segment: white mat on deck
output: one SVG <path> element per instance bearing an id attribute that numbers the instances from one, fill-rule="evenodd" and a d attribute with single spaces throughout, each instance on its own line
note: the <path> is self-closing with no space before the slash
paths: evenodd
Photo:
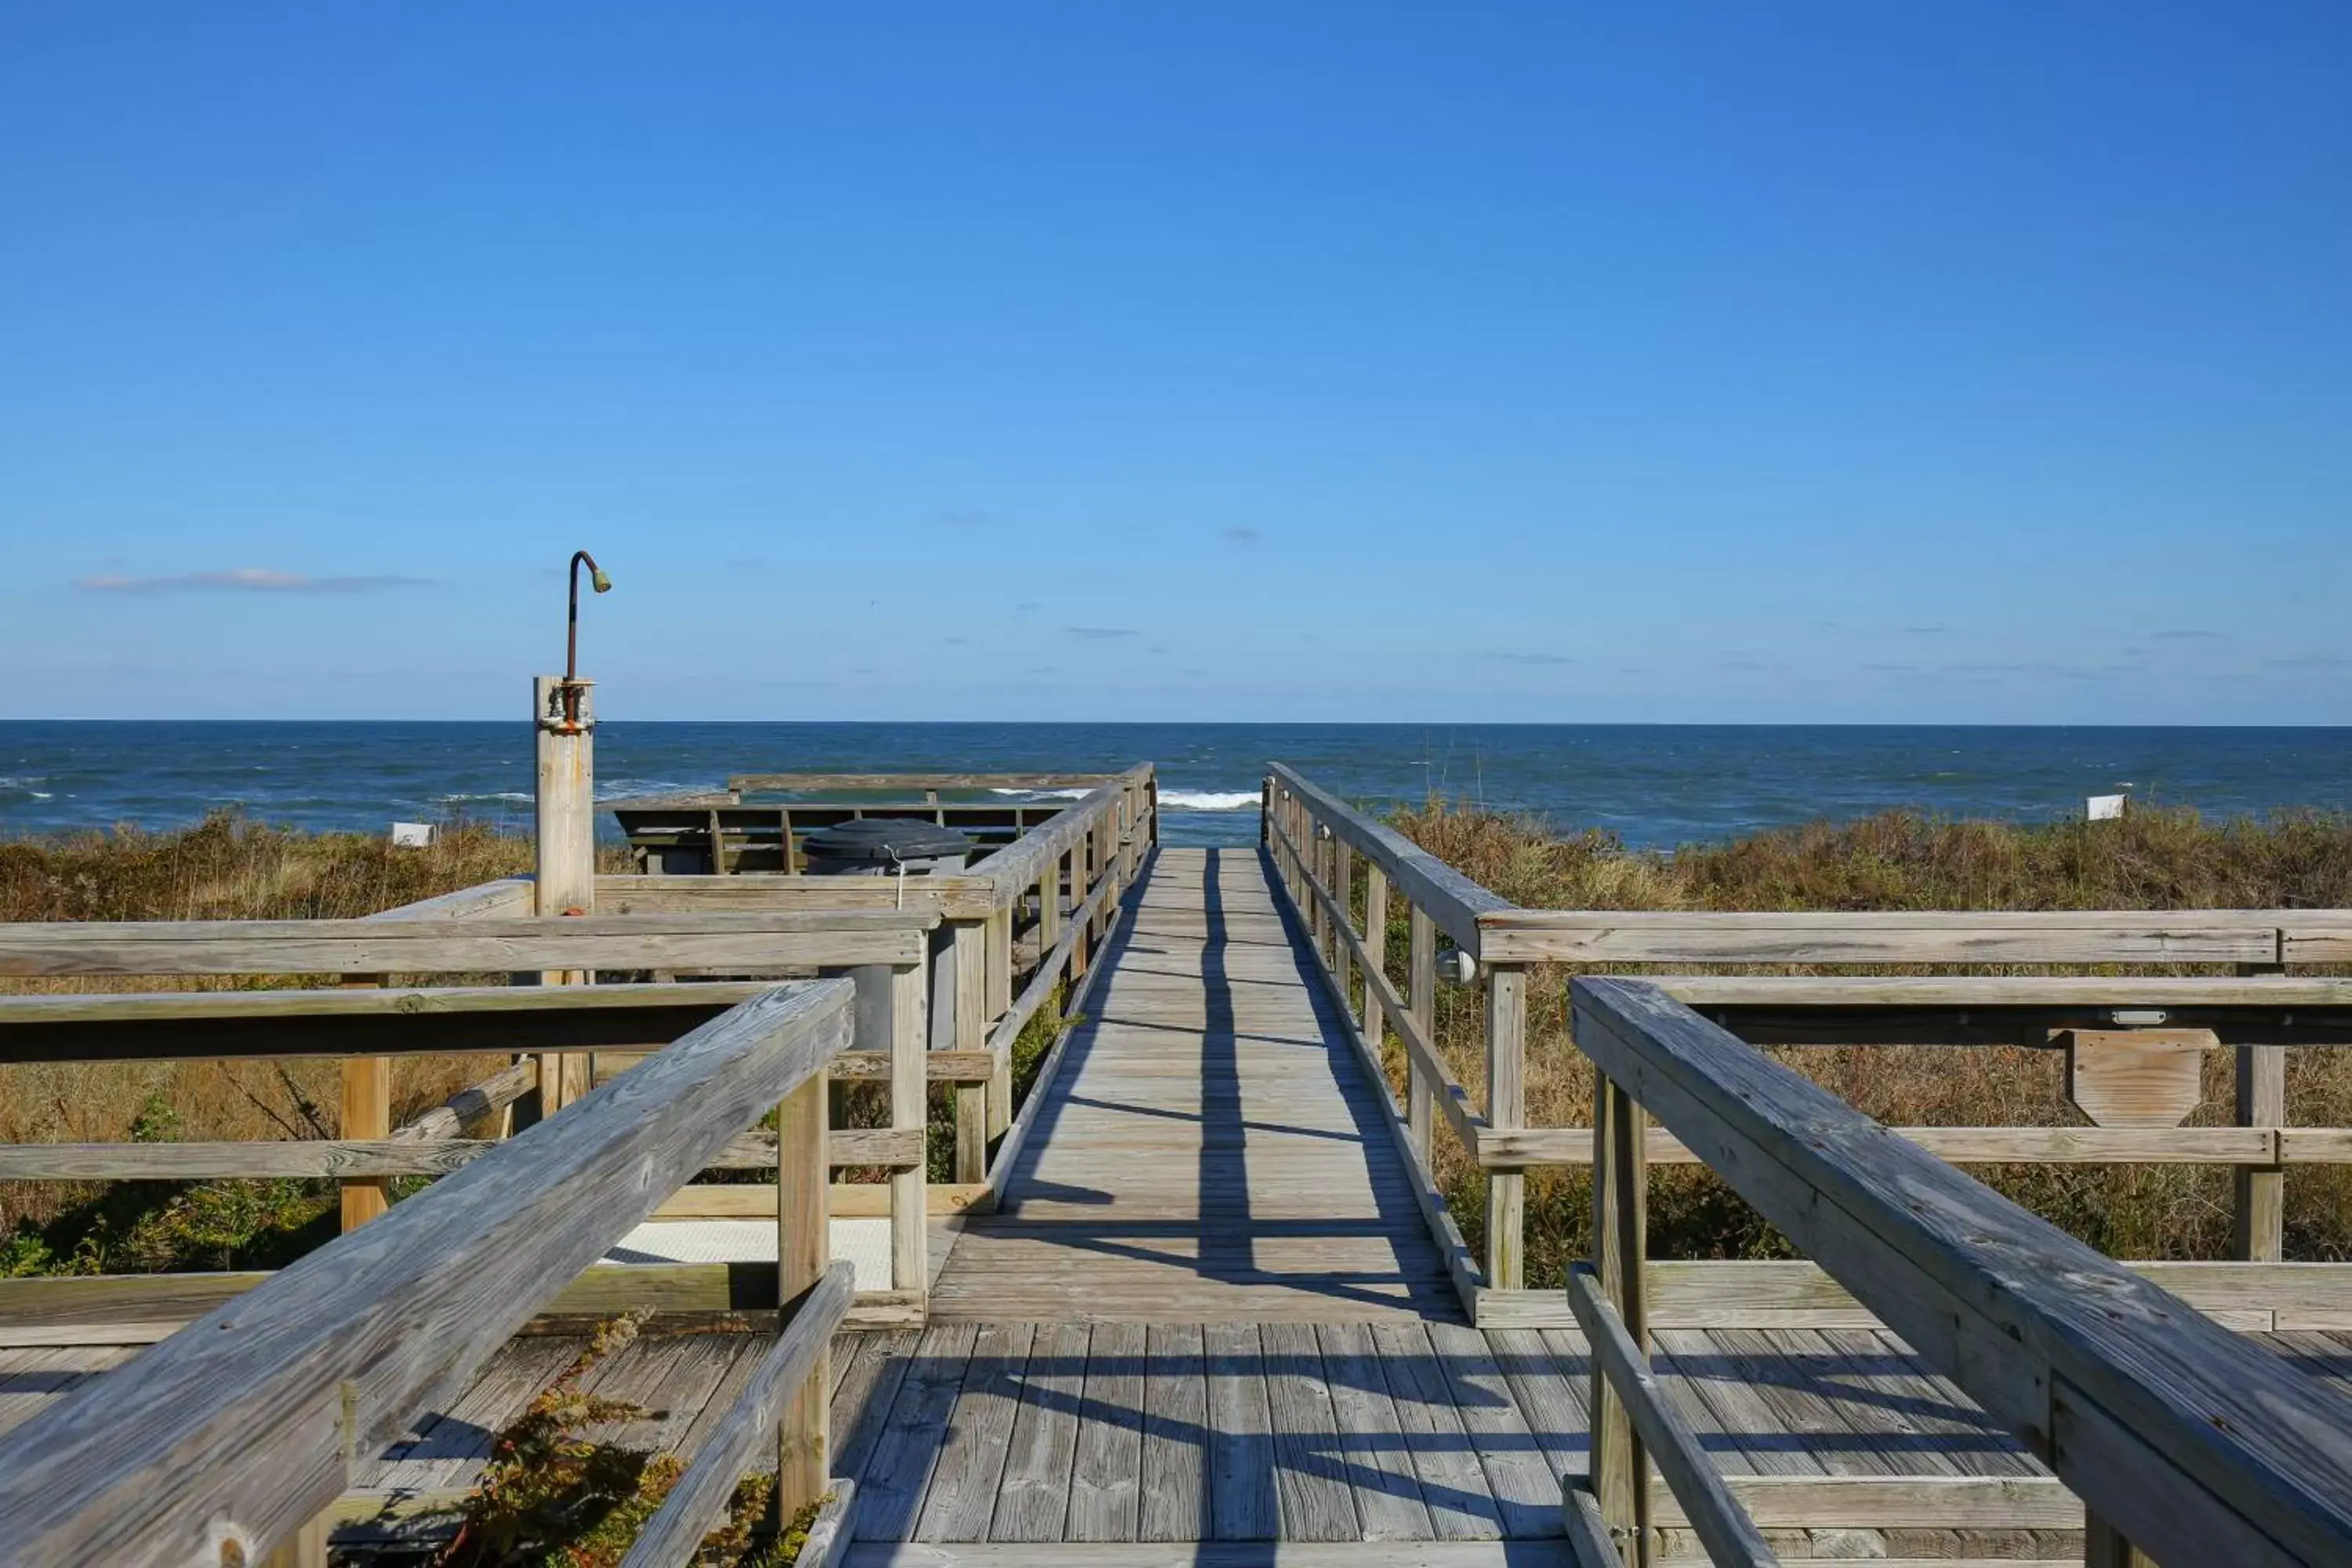
<path id="1" fill-rule="evenodd" d="M 777 1257 L 775 1223 L 772 1220 L 703 1219 L 648 1222 L 635 1228 L 601 1262 L 606 1265 L 711 1262 L 773 1262 Z M 829 1221 L 831 1256 L 855 1264 L 856 1288 L 863 1291 L 890 1289 L 890 1222 L 886 1218 L 835 1218 Z"/>

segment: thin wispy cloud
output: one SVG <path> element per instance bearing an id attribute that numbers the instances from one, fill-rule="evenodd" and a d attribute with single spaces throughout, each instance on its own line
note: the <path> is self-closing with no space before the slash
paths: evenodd
<path id="1" fill-rule="evenodd" d="M 224 592 L 294 595 L 354 595 L 433 585 L 432 580 L 395 574 L 313 576 L 268 569 L 251 567 L 152 576 L 136 576 L 109 574 L 82 577 L 73 584 L 79 591 L 94 594 L 124 595 Z"/>
<path id="2" fill-rule="evenodd" d="M 1081 626 L 1071 626 L 1061 628 L 1064 634 L 1083 639 L 1098 641 L 1120 639 L 1140 636 L 1139 629 L 1119 627 Z"/>
<path id="3" fill-rule="evenodd" d="M 994 520 L 989 512 L 974 510 L 951 510 L 935 513 L 934 521 L 940 525 L 952 528 L 976 528 L 987 525 Z"/>
<path id="4" fill-rule="evenodd" d="M 2160 630 L 2147 634 L 2154 640 L 2177 641 L 2213 641 L 2227 640 L 2228 634 L 2214 630 L 2205 629 L 2187 628 Z"/>
<path id="5" fill-rule="evenodd" d="M 1228 527 L 1221 531 L 1219 537 L 1226 542 L 1241 545 L 1247 545 L 1256 543 L 1260 537 L 1259 531 L 1252 527 Z"/>
<path id="6" fill-rule="evenodd" d="M 1485 657 L 1499 661 L 1528 666 L 1550 667 L 1570 665 L 1575 662 L 1571 657 L 1554 653 L 1500 650 L 1489 650 Z"/>

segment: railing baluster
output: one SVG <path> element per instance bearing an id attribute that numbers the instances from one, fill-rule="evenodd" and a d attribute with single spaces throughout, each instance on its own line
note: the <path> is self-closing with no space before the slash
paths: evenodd
<path id="1" fill-rule="evenodd" d="M 1613 1305 L 1628 1334 L 1645 1356 L 1650 1350 L 1643 1276 L 1646 1249 L 1646 1200 L 1645 1119 L 1640 1107 L 1612 1080 L 1597 1075 L 1593 1135 L 1592 1260 L 1600 1291 Z M 1604 1375 L 1596 1357 L 1591 1376 L 1591 1479 L 1606 1523 L 1630 1561 L 1647 1563 L 1649 1547 L 1648 1462 L 1622 1395 Z"/>
<path id="2" fill-rule="evenodd" d="M 828 1173 L 825 1155 L 826 1075 L 820 1071 L 785 1098 L 778 1110 L 777 1226 L 779 1306 L 785 1306 L 818 1281 L 829 1265 Z M 825 1489 L 828 1450 L 829 1352 L 824 1352 L 787 1405 L 776 1428 L 778 1476 L 776 1504 L 779 1520 L 786 1521 Z"/>
<path id="3" fill-rule="evenodd" d="M 1488 1124 L 1500 1131 L 1524 1126 L 1524 1052 L 1526 1016 L 1526 973 L 1516 966 L 1500 966 L 1488 970 L 1486 1033 L 1487 1091 L 1486 1115 Z M 1487 1180 L 1486 1267 L 1490 1288 L 1515 1290 L 1524 1287 L 1524 1172 L 1499 1168 L 1489 1172 Z"/>
<path id="4" fill-rule="evenodd" d="M 1435 926 L 1430 913 L 1418 903 L 1409 904 L 1409 1005 L 1423 1039 L 1433 1047 L 1437 1039 L 1434 1014 L 1435 979 Z M 1417 1067 L 1409 1065 L 1408 1100 L 1408 1125 L 1412 1144 L 1427 1170 L 1433 1170 L 1432 1085 Z"/>
<path id="5" fill-rule="evenodd" d="M 2095 1513 L 2087 1513 L 2084 1521 L 2084 1568 L 2155 1568 L 2155 1560 L 2134 1545 L 2116 1528 Z"/>
<path id="6" fill-rule="evenodd" d="M 1384 973 L 1387 935 L 1388 881 L 1382 868 L 1368 858 L 1366 863 L 1365 952 Z M 1377 1055 L 1384 1049 L 1386 1023 L 1372 979 L 1368 973 L 1363 979 L 1361 1001 L 1364 1037 Z"/>
<path id="7" fill-rule="evenodd" d="M 1335 835 L 1331 842 L 1332 879 L 1328 885 L 1338 905 L 1338 921 L 1352 926 L 1352 892 L 1353 872 L 1352 857 L 1347 843 Z M 1332 938 L 1332 963 L 1343 1009 L 1356 985 L 1351 954 L 1348 945 L 1336 930 Z"/>

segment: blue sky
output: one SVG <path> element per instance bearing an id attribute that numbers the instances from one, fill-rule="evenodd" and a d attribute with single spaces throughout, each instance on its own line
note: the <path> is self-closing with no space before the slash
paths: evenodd
<path id="1" fill-rule="evenodd" d="M 547 5 L 10 6 L 0 26 L 0 716 L 508 716 L 562 653 L 562 559 L 587 545 L 619 582 L 583 615 L 606 714 L 629 717 L 2352 722 L 2352 6 L 2109 5 L 1524 6 L 1076 4 L 858 7 Z"/>

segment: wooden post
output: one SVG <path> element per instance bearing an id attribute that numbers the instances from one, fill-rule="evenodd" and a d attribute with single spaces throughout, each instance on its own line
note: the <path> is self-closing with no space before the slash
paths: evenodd
<path id="1" fill-rule="evenodd" d="M 986 990 L 982 1035 L 1011 1010 L 1013 994 L 1012 945 L 1013 907 L 1009 904 L 993 911 L 985 923 Z M 992 1139 L 1003 1134 L 1010 1126 L 1012 1116 L 1011 1052 L 1009 1047 L 1003 1058 L 998 1062 L 986 1087 L 987 1136 Z"/>
<path id="2" fill-rule="evenodd" d="M 2086 1513 L 2084 1539 L 2085 1543 L 2084 1568 L 2155 1568 L 2154 1559 L 2136 1547 L 2115 1527 L 2094 1513 Z"/>
<path id="3" fill-rule="evenodd" d="M 1088 969 L 1091 930 L 1079 913 L 1092 889 L 1092 879 L 1087 862 L 1087 837 L 1081 835 L 1069 850 L 1068 897 L 1073 919 L 1078 925 L 1073 940 L 1069 969 L 1070 981 L 1073 985 Z"/>
<path id="4" fill-rule="evenodd" d="M 1351 847 L 1335 835 L 1332 843 L 1333 879 L 1330 889 L 1338 906 L 1338 923 L 1344 927 L 1352 921 L 1353 857 Z M 1348 998 L 1354 988 L 1355 977 L 1351 954 L 1342 931 L 1334 930 L 1332 942 L 1333 972 L 1343 1014 L 1348 1010 Z"/>
<path id="5" fill-rule="evenodd" d="M 985 931 L 982 921 L 961 921 L 952 923 L 949 956 L 954 967 L 952 998 L 952 1048 L 960 1052 L 977 1052 L 985 1049 L 986 1020 Z M 988 1134 L 986 1110 L 987 1085 L 983 1080 L 956 1084 L 956 1181 L 961 1184 L 984 1181 Z"/>
<path id="6" fill-rule="evenodd" d="M 1432 917 L 1419 904 L 1409 907 L 1410 946 L 1407 1002 L 1424 1040 L 1435 1044 L 1434 1004 L 1435 987 L 1435 930 Z M 1433 1171 L 1433 1087 L 1417 1067 L 1408 1065 L 1408 1126 L 1412 1144 L 1426 1171 Z"/>
<path id="7" fill-rule="evenodd" d="M 533 711 L 536 738 L 536 815 L 535 912 L 541 916 L 586 915 L 594 913 L 593 681 L 579 680 L 569 689 L 577 694 L 567 710 L 567 684 L 561 677 L 542 676 L 533 679 Z M 539 1096 L 541 1115 L 551 1115 L 587 1092 L 590 1058 L 586 1053 L 562 1053 L 541 1057 Z M 544 972 L 543 984 L 586 984 L 591 976 L 583 971 Z"/>
<path id="8" fill-rule="evenodd" d="M 2243 1261 L 2284 1261 L 2284 1167 L 2242 1166 L 2234 1167 L 2232 1257 Z M 2285 1047 L 2241 1045 L 2234 1047 L 2234 1104 L 2236 1122 L 2242 1126 L 2283 1126 L 2285 1121 Z M 2284 965 L 2240 964 L 2236 972 L 2242 975 L 2283 974 Z"/>
<path id="9" fill-rule="evenodd" d="M 927 979 L 919 963 L 895 968 L 879 964 L 860 966 L 851 972 L 856 984 L 855 1043 L 857 1049 L 887 1052 L 890 1063 L 890 1124 L 893 1130 L 923 1131 L 927 1119 L 925 1068 L 928 1036 L 925 1016 Z M 919 1163 L 909 1168 L 893 1170 L 890 1175 L 891 1289 L 919 1292 L 927 1289 L 926 1207 L 926 1168 Z"/>
<path id="10" fill-rule="evenodd" d="M 1062 930 L 1061 890 L 1061 863 L 1059 856 L 1048 860 L 1041 875 L 1039 886 L 1039 918 L 1037 939 L 1041 961 L 1058 943 Z"/>
<path id="11" fill-rule="evenodd" d="M 1365 952 L 1384 973 L 1388 886 L 1385 874 L 1379 863 L 1367 859 Z M 1386 1024 L 1370 975 L 1367 974 L 1362 986 L 1361 1002 L 1365 1038 L 1377 1057 L 1382 1053 Z"/>
<path id="12" fill-rule="evenodd" d="M 1640 1108 L 1618 1085 L 1602 1077 L 1597 1080 L 1594 1114 L 1592 1259 L 1600 1290 L 1616 1308 L 1629 1335 L 1646 1356 L 1649 1350 L 1643 1272 L 1646 1246 L 1645 1120 Z M 1629 1563 L 1648 1563 L 1650 1551 L 1648 1463 L 1623 1402 L 1595 1360 L 1591 1375 L 1591 1476 L 1594 1493 L 1615 1542 Z"/>
<path id="13" fill-rule="evenodd" d="M 1497 1129 L 1516 1129 L 1524 1125 L 1524 1042 L 1526 1006 L 1524 969 L 1498 966 L 1488 971 L 1486 1035 L 1488 1124 Z M 1496 1170 L 1487 1173 L 1486 1270 L 1491 1289 L 1514 1290 L 1524 1286 L 1524 1173 Z"/>
<path id="14" fill-rule="evenodd" d="M 927 1076 L 928 1026 L 924 1013 L 929 984 L 920 963 L 892 971 L 888 1047 L 891 1053 L 891 1123 L 894 1129 L 924 1131 L 928 1121 Z M 897 1291 L 928 1291 L 927 1165 L 920 1162 L 909 1168 L 894 1172 L 890 1177 L 892 1228 L 892 1289 Z"/>
<path id="15" fill-rule="evenodd" d="M 1276 784 L 1272 775 L 1266 775 L 1262 781 L 1260 844 L 1269 846 L 1274 842 L 1272 828 L 1276 795 Z"/>
<path id="16" fill-rule="evenodd" d="M 261 1568 L 329 1568 L 329 1541 L 332 1520 L 331 1510 L 314 1516 L 307 1521 L 290 1537 L 282 1542 L 262 1560 Z M 220 1559 L 225 1564 L 231 1560 L 225 1549 Z"/>
<path id="17" fill-rule="evenodd" d="M 383 1140 L 391 1134 L 391 1063 L 388 1058 L 347 1058 L 342 1062 L 340 1136 L 345 1140 Z M 389 1205 L 389 1180 L 385 1178 L 344 1179 L 341 1184 L 341 1229 L 347 1233 L 383 1214 Z"/>
<path id="18" fill-rule="evenodd" d="M 830 1261 L 827 1195 L 825 1074 L 818 1073 L 781 1102 L 778 1118 L 778 1283 L 780 1305 L 786 1306 L 821 1278 Z M 831 1386 L 828 1353 L 821 1358 L 784 1409 L 777 1426 L 778 1479 L 776 1505 L 778 1519 L 787 1521 L 826 1489 L 828 1458 L 828 1407 Z"/>
<path id="19" fill-rule="evenodd" d="M 1309 814 L 1306 823 L 1307 876 L 1328 888 L 1330 881 L 1328 842 L 1319 835 L 1319 826 Z M 1311 889 L 1302 886 L 1301 898 L 1308 911 L 1312 945 L 1317 952 L 1328 958 L 1329 949 L 1336 940 L 1330 932 L 1328 915 L 1320 900 L 1316 899 Z"/>

